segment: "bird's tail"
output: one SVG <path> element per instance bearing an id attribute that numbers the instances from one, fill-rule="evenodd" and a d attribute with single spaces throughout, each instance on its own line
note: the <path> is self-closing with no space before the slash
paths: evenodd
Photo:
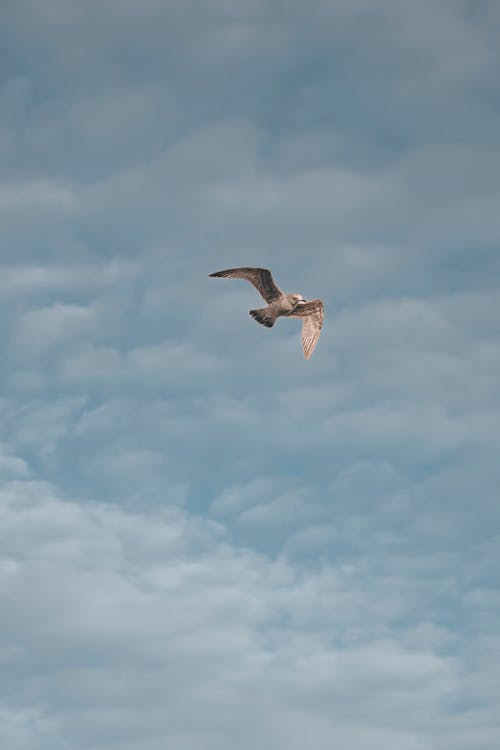
<path id="1" fill-rule="evenodd" d="M 271 312 L 269 308 L 263 308 L 259 309 L 250 310 L 250 315 L 259 323 L 269 328 L 273 326 L 275 322 L 276 318 Z"/>

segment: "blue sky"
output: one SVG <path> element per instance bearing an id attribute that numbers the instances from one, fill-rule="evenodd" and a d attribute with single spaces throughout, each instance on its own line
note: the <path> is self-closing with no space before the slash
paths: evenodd
<path id="1" fill-rule="evenodd" d="M 499 530 L 500 199 L 499 6 L 494 1 L 298 0 L 19 1 L 4 4 L 1 13 L 0 339 L 2 350 L 0 412 L 0 676 L 0 745 L 11 750 L 331 750 L 490 750 L 500 743 Z M 271 331 L 258 326 L 247 315 L 260 299 L 248 283 L 207 278 L 211 271 L 238 265 L 270 266 L 283 288 L 325 300 L 326 325 L 311 361 L 302 360 L 298 321 L 280 321 Z"/>

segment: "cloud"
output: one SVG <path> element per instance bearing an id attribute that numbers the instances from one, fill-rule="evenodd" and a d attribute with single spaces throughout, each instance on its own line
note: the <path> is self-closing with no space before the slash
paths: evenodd
<path id="1" fill-rule="evenodd" d="M 37 210 L 59 212 L 74 211 L 78 206 L 78 202 L 69 187 L 49 181 L 36 180 L 23 184 L 5 185 L 0 188 L 0 211 L 7 214 L 18 213 L 29 211 L 35 214 Z"/>
<path id="2" fill-rule="evenodd" d="M 5 177 L 0 189 L 1 294 L 0 513 L 2 599 L 0 741 L 13 750 L 53 749 L 138 750 L 212 748 L 394 747 L 398 750 L 488 749 L 498 744 L 497 709 L 498 452 L 498 121 L 496 106 L 498 11 L 495 4 L 367 2 L 197 2 L 51 2 L 14 4 L 2 16 L 3 73 L 0 148 Z M 325 300 L 326 322 L 313 360 L 303 362 L 298 322 L 282 320 L 268 331 L 247 316 L 259 298 L 250 284 L 207 279 L 218 268 L 251 264 L 271 267 L 280 286 Z"/>
<path id="3" fill-rule="evenodd" d="M 7 448 L 0 444 L 0 470 L 3 475 L 23 476 L 28 473 L 28 468 L 26 462 L 22 459 L 16 456 L 13 456 Z"/>
<path id="4" fill-rule="evenodd" d="M 47 742 L 71 742 L 75 747 L 147 744 L 154 748 L 160 737 L 177 747 L 232 745 L 236 739 L 250 748 L 256 737 L 246 738 L 251 718 L 261 744 L 298 747 L 312 732 L 320 748 L 330 746 L 332 737 L 352 742 L 355 748 L 368 748 L 374 740 L 393 741 L 402 747 L 431 747 L 429 737 L 417 742 L 417 726 L 425 723 L 438 743 L 448 741 L 457 717 L 447 707 L 469 679 L 458 669 L 457 656 L 451 656 L 452 633 L 427 621 L 432 611 L 423 608 L 417 621 L 404 627 L 397 641 L 387 633 L 387 625 L 409 607 L 395 586 L 380 580 L 374 590 L 357 567 L 322 567 L 301 572 L 289 564 L 231 546 L 222 527 L 171 508 L 149 514 L 125 511 L 115 504 L 76 504 L 62 498 L 48 485 L 26 481 L 2 487 L 2 592 L 7 608 L 2 624 L 4 670 L 11 686 L 2 732 L 17 748 L 35 747 L 38 726 Z M 440 722 L 429 718 L 430 706 L 442 705 Z M 359 716 L 373 729 L 371 734 L 359 729 Z M 474 598 L 470 606 L 483 606 Z M 32 719 L 18 724 L 23 715 Z"/>
<path id="5" fill-rule="evenodd" d="M 116 258 L 108 262 L 102 260 L 96 263 L 46 264 L 6 263 L 2 265 L 0 281 L 3 296 L 10 296 L 17 297 L 27 294 L 32 301 L 37 294 L 58 294 L 71 293 L 77 295 L 82 292 L 88 295 L 98 294 L 105 287 L 112 287 L 126 283 L 134 271 L 134 267 L 131 263 L 123 262 Z"/>
<path id="6" fill-rule="evenodd" d="M 17 331 L 15 330 L 16 346 L 25 353 L 43 350 L 60 344 L 66 339 L 87 333 L 94 333 L 96 327 L 95 312 L 91 308 L 79 305 L 59 303 L 43 308 L 27 312 L 19 320 Z"/>

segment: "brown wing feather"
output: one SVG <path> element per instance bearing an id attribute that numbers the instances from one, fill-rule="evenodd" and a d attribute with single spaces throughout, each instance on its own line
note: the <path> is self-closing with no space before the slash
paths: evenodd
<path id="1" fill-rule="evenodd" d="M 306 303 L 298 304 L 289 317 L 298 317 L 303 319 L 302 330 L 302 344 L 305 359 L 309 359 L 313 352 L 317 344 L 323 324 L 324 316 L 324 307 L 322 301 L 318 299 Z"/>
<path id="2" fill-rule="evenodd" d="M 216 272 L 210 274 L 211 277 L 236 278 L 247 280 L 256 288 L 267 303 L 270 303 L 284 295 L 283 293 L 275 283 L 269 270 L 260 268 L 243 267 L 241 268 L 229 269 Z"/>

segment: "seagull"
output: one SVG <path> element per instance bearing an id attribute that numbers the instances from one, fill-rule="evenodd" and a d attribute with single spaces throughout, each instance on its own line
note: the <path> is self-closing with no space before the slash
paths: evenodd
<path id="1" fill-rule="evenodd" d="M 276 285 L 269 270 L 261 268 L 243 267 L 219 271 L 209 274 L 210 277 L 231 278 L 243 279 L 248 281 L 256 288 L 268 305 L 264 308 L 249 310 L 250 314 L 254 320 L 267 327 L 272 327 L 279 316 L 302 318 L 302 344 L 305 360 L 309 359 L 317 345 L 324 318 L 324 307 L 322 301 L 318 299 L 309 302 L 300 294 L 286 294 Z"/>

